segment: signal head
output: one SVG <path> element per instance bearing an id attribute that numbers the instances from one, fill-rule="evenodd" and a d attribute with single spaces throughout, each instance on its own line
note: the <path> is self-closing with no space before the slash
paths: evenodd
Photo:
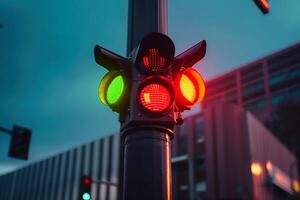
<path id="1" fill-rule="evenodd" d="M 136 66 L 143 71 L 147 73 L 153 74 L 162 72 L 169 68 L 169 67 L 173 60 L 175 51 L 175 47 L 171 39 L 167 36 L 163 34 L 159 33 L 152 33 L 143 38 L 139 46 L 135 62 Z"/>

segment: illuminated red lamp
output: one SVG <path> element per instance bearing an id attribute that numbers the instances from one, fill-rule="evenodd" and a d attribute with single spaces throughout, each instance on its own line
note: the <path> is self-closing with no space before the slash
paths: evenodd
<path id="1" fill-rule="evenodd" d="M 267 14 L 268 13 L 270 8 L 270 4 L 269 4 L 268 0 L 254 0 L 254 1 L 256 4 L 264 14 Z"/>
<path id="2" fill-rule="evenodd" d="M 205 94 L 205 84 L 203 79 L 199 72 L 192 68 L 188 68 L 183 71 L 181 71 L 175 80 L 176 96 L 176 102 L 178 106 L 184 109 L 189 109 L 196 104 L 200 102 L 203 98 Z"/>
<path id="3" fill-rule="evenodd" d="M 147 111 L 153 113 L 161 113 L 167 111 L 170 107 L 172 103 L 174 100 L 174 93 L 168 80 L 165 78 L 161 76 L 151 76 L 142 82 L 139 92 L 139 102 L 142 107 Z"/>
<path id="4" fill-rule="evenodd" d="M 92 182 L 91 178 L 89 177 L 84 177 L 83 182 L 85 185 L 90 185 Z"/>
<path id="5" fill-rule="evenodd" d="M 148 55 L 143 56 L 143 66 L 145 67 L 145 71 L 150 72 L 160 72 L 164 70 L 167 66 L 165 64 L 165 58 L 159 54 L 159 50 L 156 48 L 150 48 L 148 51 Z"/>

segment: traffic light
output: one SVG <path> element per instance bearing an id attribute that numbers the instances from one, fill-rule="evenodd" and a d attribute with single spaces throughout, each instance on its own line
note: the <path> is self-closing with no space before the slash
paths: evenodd
<path id="1" fill-rule="evenodd" d="M 180 122 L 180 112 L 190 109 L 196 104 L 201 101 L 205 93 L 205 85 L 202 76 L 192 66 L 205 56 L 206 48 L 206 42 L 202 41 L 186 51 L 175 57 L 175 47 L 172 40 L 166 35 L 159 33 L 153 33 L 144 37 L 138 46 L 130 54 L 128 58 L 125 58 L 101 47 L 97 45 L 94 50 L 95 58 L 96 62 L 104 67 L 109 71 L 101 81 L 98 92 L 100 100 L 103 104 L 107 105 L 114 111 L 120 113 L 120 121 L 123 122 L 121 129 L 130 126 L 155 124 L 172 128 L 175 122 Z"/>
<path id="2" fill-rule="evenodd" d="M 14 126 L 13 129 L 11 137 L 13 137 L 11 139 L 9 151 L 9 156 L 12 157 L 27 160 L 28 158 L 29 149 L 31 137 L 31 130 L 23 127 L 18 126 Z"/>
<path id="3" fill-rule="evenodd" d="M 254 1 L 259 8 L 263 13 L 263 14 L 267 14 L 269 12 L 270 6 L 268 0 L 254 0 Z"/>
<path id="4" fill-rule="evenodd" d="M 129 60 L 108 50 L 96 45 L 94 49 L 94 53 L 96 62 L 100 65 L 106 68 L 108 72 L 101 81 L 99 85 L 98 91 L 98 95 L 100 100 L 103 104 L 107 105 L 114 111 L 121 113 L 126 109 L 128 102 L 128 97 L 129 83 L 128 79 L 130 75 L 129 73 L 130 65 Z"/>
<path id="5" fill-rule="evenodd" d="M 81 178 L 80 185 L 79 196 L 79 200 L 90 200 L 91 198 L 91 187 L 92 181 L 91 177 L 84 175 Z"/>

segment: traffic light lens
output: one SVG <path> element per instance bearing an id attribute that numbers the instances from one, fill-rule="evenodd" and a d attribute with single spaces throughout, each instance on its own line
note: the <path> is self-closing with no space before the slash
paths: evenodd
<path id="1" fill-rule="evenodd" d="M 159 54 L 159 50 L 155 48 L 150 48 L 147 55 L 143 56 L 143 65 L 145 66 L 145 70 L 148 72 L 159 72 L 163 70 L 166 66 L 165 65 L 165 58 Z"/>
<path id="2" fill-rule="evenodd" d="M 184 74 L 183 74 L 180 80 L 180 89 L 183 95 L 189 102 L 193 103 L 195 101 L 196 97 L 196 89 L 191 79 L 189 79 L 189 77 Z"/>
<path id="3" fill-rule="evenodd" d="M 124 96 L 126 88 L 124 76 L 117 71 L 109 71 L 111 72 L 107 73 L 101 81 L 98 90 L 99 99 L 103 104 L 111 106 L 117 105 L 121 98 Z"/>
<path id="4" fill-rule="evenodd" d="M 113 104 L 117 102 L 122 95 L 124 90 L 124 81 L 122 76 L 120 75 L 118 75 L 112 80 L 107 89 L 106 99 L 107 99 L 108 104 Z"/>
<path id="5" fill-rule="evenodd" d="M 140 93 L 140 101 L 143 107 L 152 112 L 162 112 L 168 109 L 171 103 L 171 94 L 170 92 L 167 88 L 160 84 L 156 83 L 150 83 L 143 88 Z"/>
<path id="6" fill-rule="evenodd" d="M 82 195 L 82 199 L 85 200 L 90 200 L 91 198 L 90 194 L 89 193 L 85 193 Z"/>
<path id="7" fill-rule="evenodd" d="M 89 185 L 93 182 L 92 181 L 90 178 L 89 179 L 88 177 L 84 178 L 84 182 L 83 180 L 84 184 Z"/>
<path id="8" fill-rule="evenodd" d="M 201 102 L 204 96 L 205 92 L 205 86 L 204 81 L 200 74 L 195 69 L 191 68 L 188 68 L 183 71 L 179 73 L 175 80 L 176 93 L 176 102 L 178 106 L 182 109 L 189 109 L 197 103 Z"/>

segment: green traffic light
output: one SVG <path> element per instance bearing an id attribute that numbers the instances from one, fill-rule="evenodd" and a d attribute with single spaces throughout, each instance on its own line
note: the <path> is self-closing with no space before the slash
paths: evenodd
<path id="1" fill-rule="evenodd" d="M 88 193 L 84 193 L 82 197 L 83 200 L 90 200 L 91 198 L 90 194 Z"/>
<path id="2" fill-rule="evenodd" d="M 120 75 L 118 75 L 111 81 L 107 89 L 106 99 L 107 99 L 108 104 L 113 104 L 117 102 L 122 95 L 124 91 L 124 80 L 122 76 Z"/>

